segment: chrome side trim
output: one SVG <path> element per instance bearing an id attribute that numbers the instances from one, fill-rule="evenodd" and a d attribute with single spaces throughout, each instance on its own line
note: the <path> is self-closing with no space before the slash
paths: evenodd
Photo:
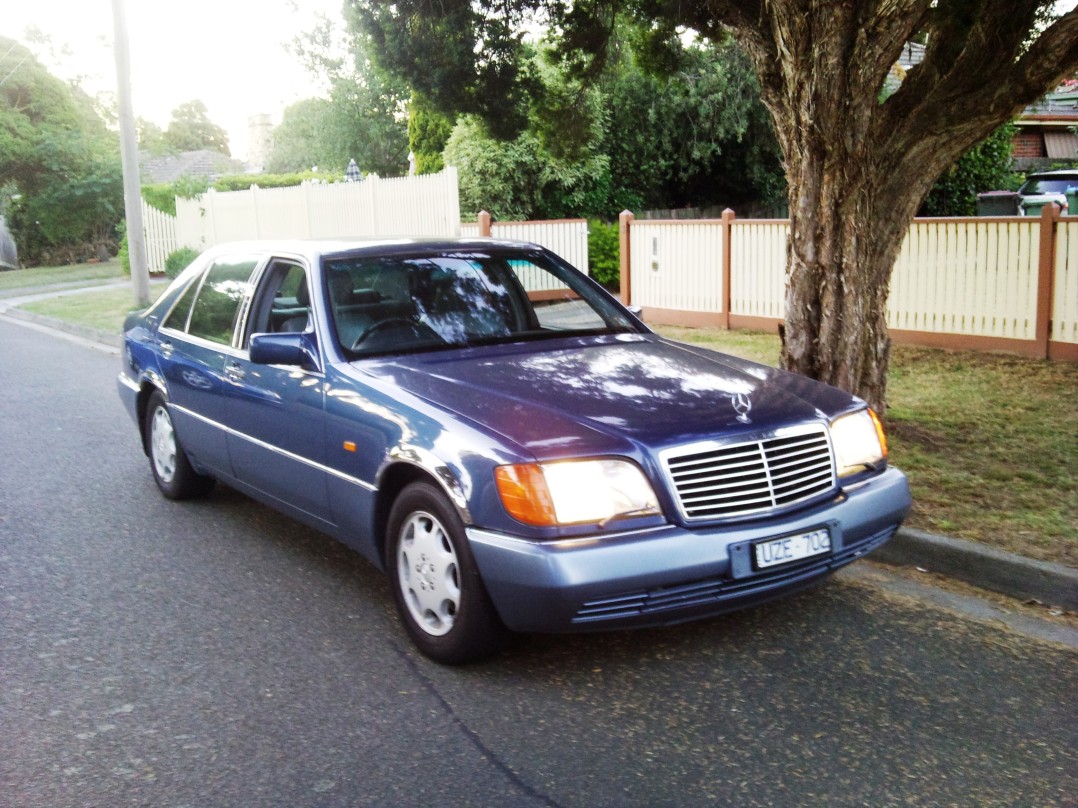
<path id="1" fill-rule="evenodd" d="M 178 406 L 170 402 L 170 406 L 182 413 L 230 435 L 322 472 L 371 492 L 376 492 L 378 487 L 363 480 L 307 458 L 296 454 L 241 432 L 186 408 Z"/>

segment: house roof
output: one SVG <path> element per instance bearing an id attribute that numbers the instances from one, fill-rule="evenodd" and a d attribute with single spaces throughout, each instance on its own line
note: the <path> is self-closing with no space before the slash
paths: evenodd
<path id="1" fill-rule="evenodd" d="M 244 173 L 245 167 L 243 163 L 212 150 L 198 150 L 160 157 L 145 156 L 140 159 L 140 167 L 141 181 L 145 183 L 165 183 L 174 182 L 185 176 L 201 178 L 214 178 L 222 175 Z"/>

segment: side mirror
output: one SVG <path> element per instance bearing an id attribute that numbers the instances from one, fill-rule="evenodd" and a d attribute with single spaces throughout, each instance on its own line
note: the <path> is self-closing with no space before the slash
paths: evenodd
<path id="1" fill-rule="evenodd" d="M 256 364 L 298 366 L 309 365 L 312 361 L 305 336 L 300 333 L 257 333 L 251 335 L 249 345 L 250 361 Z"/>

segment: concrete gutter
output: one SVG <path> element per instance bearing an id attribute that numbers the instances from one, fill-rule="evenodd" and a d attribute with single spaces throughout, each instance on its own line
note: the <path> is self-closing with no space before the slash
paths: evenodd
<path id="1" fill-rule="evenodd" d="M 1067 566 L 1035 560 L 1007 552 L 976 542 L 942 536 L 904 527 L 886 544 L 871 554 L 871 559 L 888 565 L 914 567 L 942 574 L 980 588 L 1009 596 L 1023 601 L 1034 600 L 1044 605 L 1061 607 L 1069 611 L 1078 612 L 1078 570 Z M 27 302 L 28 298 L 0 300 L 0 315 L 75 336 L 117 351 L 123 347 L 121 335 L 23 311 L 16 307 L 18 303 Z M 52 296 L 47 293 L 29 299 Z"/>
<path id="2" fill-rule="evenodd" d="M 54 284 L 34 289 L 20 290 L 10 297 L 0 297 L 0 315 L 9 318 L 50 330 L 74 336 L 115 350 L 122 347 L 122 334 L 72 323 L 27 311 L 18 307 L 26 303 L 67 295 L 75 295 L 94 292 L 109 288 L 131 288 L 132 284 L 130 280 L 99 282 L 88 281 L 69 283 Z"/>
<path id="3" fill-rule="evenodd" d="M 104 330 L 66 322 L 54 318 L 25 311 L 16 307 L 3 305 L 8 301 L 0 301 L 0 316 L 38 326 L 45 329 L 59 332 L 77 337 L 90 342 L 99 344 L 117 352 L 122 346 L 122 335 Z"/>
<path id="4" fill-rule="evenodd" d="M 1004 551 L 976 542 L 936 535 L 910 528 L 902 528 L 887 544 L 872 553 L 871 559 L 890 565 L 916 567 L 957 579 L 978 587 L 1022 600 L 1035 600 L 1045 605 L 1058 606 L 1070 611 L 1078 611 L 1078 570 L 1067 566 L 1031 559 Z"/>

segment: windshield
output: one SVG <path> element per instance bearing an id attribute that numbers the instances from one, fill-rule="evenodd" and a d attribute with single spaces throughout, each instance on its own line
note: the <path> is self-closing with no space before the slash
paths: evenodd
<path id="1" fill-rule="evenodd" d="M 359 256 L 325 259 L 325 273 L 336 335 L 350 360 L 369 356 L 574 335 L 589 335 L 640 331 L 639 326 L 605 294 L 586 281 L 576 270 L 544 251 L 493 249 L 485 251 L 423 253 L 381 256 Z"/>
<path id="2" fill-rule="evenodd" d="M 1064 194 L 1070 191 L 1078 190 L 1078 174 L 1050 177 L 1030 177 L 1022 187 L 1020 193 L 1024 195 Z"/>

